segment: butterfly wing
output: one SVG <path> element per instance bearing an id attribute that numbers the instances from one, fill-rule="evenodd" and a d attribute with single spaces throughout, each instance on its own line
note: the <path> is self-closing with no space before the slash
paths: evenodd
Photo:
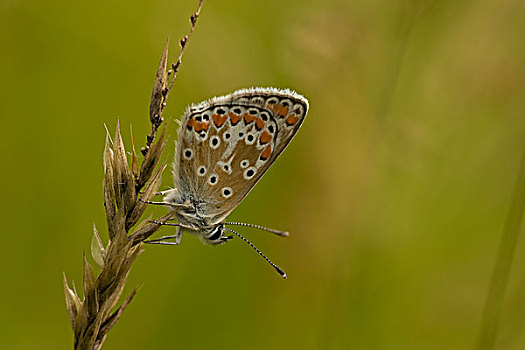
<path id="1" fill-rule="evenodd" d="M 181 194 L 198 204 L 198 214 L 210 223 L 220 222 L 239 204 L 289 143 L 303 122 L 308 109 L 308 100 L 293 91 L 270 88 L 254 88 L 241 90 L 228 95 L 211 99 L 189 108 L 184 115 L 178 138 L 174 171 L 174 181 Z"/>

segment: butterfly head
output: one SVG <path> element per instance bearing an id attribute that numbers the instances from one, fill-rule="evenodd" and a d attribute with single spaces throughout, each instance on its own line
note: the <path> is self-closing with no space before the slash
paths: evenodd
<path id="1" fill-rule="evenodd" d="M 201 239 L 207 244 L 215 245 L 219 245 L 224 243 L 233 238 L 233 236 L 225 235 L 226 230 L 223 224 L 219 223 L 208 230 L 205 230 L 202 235 L 200 235 Z"/>

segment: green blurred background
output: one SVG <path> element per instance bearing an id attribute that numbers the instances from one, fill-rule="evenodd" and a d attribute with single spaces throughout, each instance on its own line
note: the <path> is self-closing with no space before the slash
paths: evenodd
<path id="1" fill-rule="evenodd" d="M 203 246 L 195 237 L 185 236 L 180 247 L 148 246 L 132 268 L 127 290 L 142 284 L 141 290 L 107 339 L 104 349 L 470 349 L 475 344 L 489 282 L 525 143 L 525 1 L 313 1 L 210 1 L 206 1 L 164 116 L 178 119 L 187 104 L 249 86 L 289 87 L 309 98 L 311 110 L 298 136 L 230 218 L 292 231 L 286 240 L 248 229 L 239 230 L 289 273 L 285 281 L 239 239 L 220 247 Z M 1 218 L 3 227 L 1 320 L 2 349 L 66 349 L 72 347 L 72 335 L 63 299 L 62 272 L 81 285 L 81 251 L 89 249 L 93 222 L 105 233 L 102 187 L 102 155 L 106 124 L 113 131 L 119 117 L 126 143 L 130 146 L 130 124 L 138 147 L 149 130 L 148 105 L 154 76 L 166 37 L 172 35 L 171 58 L 178 52 L 175 43 L 189 28 L 188 18 L 198 1 L 97 1 L 86 2 L 1 0 L 0 5 L 0 113 L 2 120 Z M 497 349 L 525 349 L 525 240 L 519 240 L 496 344 Z M 165 172 L 163 188 L 170 186 L 170 171 Z M 168 129 L 172 142 L 175 138 L 176 122 Z M 165 156 L 172 160 L 173 146 Z"/>

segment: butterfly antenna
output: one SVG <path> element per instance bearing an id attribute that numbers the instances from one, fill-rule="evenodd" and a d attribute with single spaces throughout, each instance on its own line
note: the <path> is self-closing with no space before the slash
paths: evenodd
<path id="1" fill-rule="evenodd" d="M 244 237 L 238 233 L 228 228 L 225 228 L 225 230 L 229 231 L 235 234 L 236 235 L 249 245 L 261 256 L 284 278 L 288 277 L 287 276 L 286 273 L 276 265 L 269 259 L 256 247 L 249 241 Z"/>
<path id="2" fill-rule="evenodd" d="M 279 236 L 284 237 L 288 237 L 290 233 L 286 231 L 282 231 L 269 228 L 258 225 L 246 223 L 236 222 L 226 222 L 225 225 L 233 225 L 244 226 L 253 228 L 273 233 Z"/>

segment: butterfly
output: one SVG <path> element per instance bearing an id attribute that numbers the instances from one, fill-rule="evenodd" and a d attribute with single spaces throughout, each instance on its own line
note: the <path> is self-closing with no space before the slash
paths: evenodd
<path id="1" fill-rule="evenodd" d="M 176 234 L 149 241 L 146 243 L 179 244 L 184 231 L 196 234 L 205 243 L 215 245 L 222 244 L 234 237 L 229 232 L 238 236 L 255 250 L 286 279 L 286 274 L 244 237 L 226 226 L 231 225 L 247 226 L 271 232 L 283 236 L 288 236 L 287 232 L 267 228 L 254 224 L 226 222 L 224 220 L 242 201 L 288 145 L 301 126 L 307 113 L 309 106 L 307 99 L 293 91 L 273 88 L 252 88 L 239 90 L 227 95 L 213 98 L 188 107 L 182 119 L 176 143 L 175 158 L 173 169 L 174 188 L 164 192 L 163 202 L 149 202 L 153 204 L 162 204 L 175 211 L 173 219 L 178 223 L 164 223 L 173 226 L 177 226 Z M 171 238 L 175 242 L 166 242 Z"/>

